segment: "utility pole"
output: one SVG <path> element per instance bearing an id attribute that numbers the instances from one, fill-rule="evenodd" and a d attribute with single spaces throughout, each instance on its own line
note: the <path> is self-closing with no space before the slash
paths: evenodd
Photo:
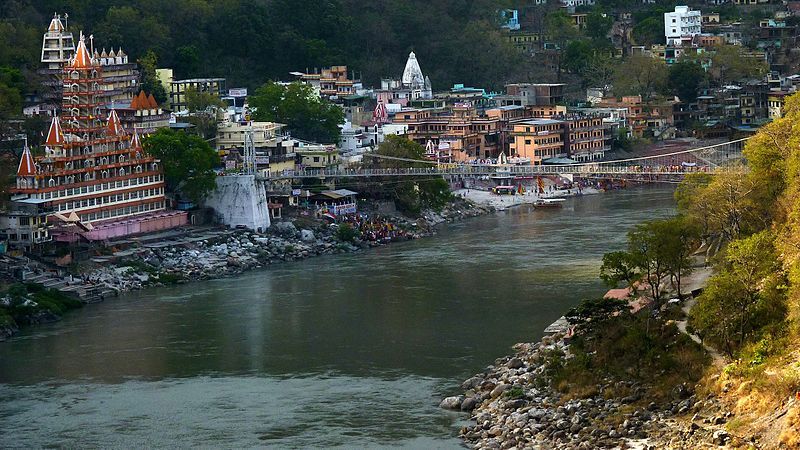
<path id="1" fill-rule="evenodd" d="M 255 174 L 255 157 L 254 134 L 252 127 L 252 124 L 250 124 L 245 132 L 244 147 L 244 172 L 249 175 Z"/>

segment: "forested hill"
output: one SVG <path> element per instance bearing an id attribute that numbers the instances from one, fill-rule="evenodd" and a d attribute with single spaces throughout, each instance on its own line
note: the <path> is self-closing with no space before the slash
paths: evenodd
<path id="1" fill-rule="evenodd" d="M 152 49 L 158 57 L 158 67 L 174 67 L 176 77 L 222 76 L 229 78 L 229 86 L 255 87 L 270 79 L 288 79 L 288 72 L 332 65 L 348 65 L 368 84 L 378 84 L 381 77 L 401 75 L 409 51 L 415 51 L 425 74 L 431 77 L 435 89 L 445 89 L 455 82 L 497 89 L 524 71 L 522 59 L 506 41 L 496 22 L 497 10 L 512 2 L 484 0 L 83 0 L 3 0 L 0 7 L 0 65 L 20 68 L 29 76 L 39 65 L 42 36 L 54 12 L 69 14 L 69 28 L 76 36 L 80 30 L 94 35 L 95 48 L 121 47 L 135 59 Z"/>

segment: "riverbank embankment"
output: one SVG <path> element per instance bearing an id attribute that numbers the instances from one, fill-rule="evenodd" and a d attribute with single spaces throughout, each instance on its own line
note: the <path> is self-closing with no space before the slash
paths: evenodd
<path id="1" fill-rule="evenodd" d="M 461 384 L 463 395 L 445 398 L 439 406 L 470 413 L 474 423 L 461 429 L 460 436 L 470 448 L 548 448 L 571 449 L 619 448 L 661 449 L 666 448 L 716 448 L 732 441 L 725 424 L 734 419 L 714 395 L 702 393 L 696 384 L 706 368 L 713 364 L 701 345 L 694 342 L 677 324 L 688 312 L 684 306 L 673 302 L 655 317 L 647 308 L 637 314 L 624 313 L 595 323 L 571 324 L 567 329 L 545 336 L 540 342 L 515 344 L 513 354 L 501 358 Z M 685 286 L 700 287 L 711 270 L 703 267 L 687 278 Z"/>

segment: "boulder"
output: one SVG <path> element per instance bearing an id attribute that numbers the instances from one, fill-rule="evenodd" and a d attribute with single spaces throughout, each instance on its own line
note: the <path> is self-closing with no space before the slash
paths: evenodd
<path id="1" fill-rule="evenodd" d="M 490 397 L 495 398 L 501 395 L 502 393 L 511 388 L 511 385 L 507 384 L 502 384 L 502 383 L 498 385 L 491 391 Z"/>
<path id="2" fill-rule="evenodd" d="M 524 364 L 520 358 L 514 357 L 515 358 L 511 358 L 507 364 L 507 367 L 511 369 L 517 369 L 523 367 Z"/>
<path id="3" fill-rule="evenodd" d="M 308 229 L 304 229 L 300 231 L 300 237 L 301 241 L 309 243 L 312 243 L 316 241 L 316 238 L 313 231 Z"/>
<path id="4" fill-rule="evenodd" d="M 471 411 L 477 406 L 478 402 L 476 398 L 474 397 L 466 397 L 461 404 L 460 409 L 467 412 Z"/>
<path id="5" fill-rule="evenodd" d="M 461 406 L 464 400 L 464 396 L 458 395 L 460 396 L 455 396 L 447 397 L 440 402 L 439 407 L 445 409 L 457 410 L 461 409 Z"/>
<path id="6" fill-rule="evenodd" d="M 717 445 L 725 445 L 727 442 L 729 438 L 729 434 L 724 430 L 715 430 L 712 436 L 714 443 Z"/>
<path id="7" fill-rule="evenodd" d="M 297 230 L 293 223 L 289 222 L 278 222 L 273 225 L 273 229 L 274 228 L 276 232 L 284 236 L 294 236 L 297 234 Z"/>

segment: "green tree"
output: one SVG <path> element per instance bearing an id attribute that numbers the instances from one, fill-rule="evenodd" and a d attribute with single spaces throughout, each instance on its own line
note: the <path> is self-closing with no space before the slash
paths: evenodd
<path id="1" fill-rule="evenodd" d="M 590 38 L 594 42 L 603 43 L 608 42 L 608 37 L 613 25 L 614 21 L 612 16 L 594 8 L 587 16 L 585 31 L 586 36 Z"/>
<path id="2" fill-rule="evenodd" d="M 344 113 L 340 107 L 320 98 L 313 90 L 311 86 L 297 82 L 284 86 L 270 81 L 256 90 L 255 94 L 249 97 L 249 104 L 254 109 L 253 118 L 257 120 L 284 123 L 295 137 L 322 143 L 338 143 L 341 132 L 339 127 L 344 121 Z"/>
<path id="3" fill-rule="evenodd" d="M 163 85 L 157 75 L 156 70 L 158 62 L 158 58 L 153 50 L 149 50 L 137 61 L 141 68 L 141 73 L 142 81 L 140 86 L 143 91 L 151 93 L 159 104 L 164 104 L 167 99 L 167 93 Z"/>
<path id="4" fill-rule="evenodd" d="M 669 273 L 669 261 L 668 242 L 669 238 L 663 231 L 661 221 L 650 221 L 638 225 L 628 233 L 628 252 L 633 263 L 639 270 L 650 291 L 651 298 L 654 300 L 656 308 L 660 307 L 663 290 L 664 279 Z"/>
<path id="5" fill-rule="evenodd" d="M 578 30 L 573 26 L 572 19 L 564 11 L 558 10 L 553 10 L 545 18 L 546 32 L 552 42 L 556 47 L 556 56 L 557 66 L 556 75 L 558 80 L 560 80 L 564 62 L 564 52 L 570 42 L 578 37 Z"/>
<path id="6" fill-rule="evenodd" d="M 175 57 L 175 69 L 181 76 L 181 78 L 191 78 L 198 75 L 201 71 L 201 53 L 195 45 L 186 45 L 186 46 L 177 47 Z"/>
<path id="7" fill-rule="evenodd" d="M 747 50 L 740 46 L 726 45 L 722 45 L 715 48 L 710 58 L 711 65 L 710 72 L 715 81 L 720 85 L 724 85 L 729 83 L 751 78 L 758 78 L 764 75 L 768 69 L 768 65 L 763 59 L 757 58 L 747 54 Z"/>
<path id="8" fill-rule="evenodd" d="M 699 232 L 693 222 L 682 216 L 677 216 L 659 222 L 658 232 L 664 236 L 664 245 L 663 250 L 665 258 L 666 270 L 679 298 L 682 298 L 682 284 L 683 276 L 688 274 L 692 271 L 691 254 L 697 244 L 699 237 Z"/>
<path id="9" fill-rule="evenodd" d="M 770 231 L 764 231 L 731 243 L 724 256 L 719 273 L 713 276 L 690 316 L 691 323 L 704 337 L 709 339 L 731 356 L 763 328 L 767 325 L 782 321 L 786 313 L 784 288 L 786 279 L 774 247 L 774 237 Z"/>
<path id="10" fill-rule="evenodd" d="M 632 36 L 635 42 L 639 45 L 650 46 L 656 44 L 663 44 L 665 41 L 663 16 L 659 17 L 650 17 L 646 18 L 635 25 L 632 31 Z"/>
<path id="11" fill-rule="evenodd" d="M 620 283 L 624 283 L 626 287 L 633 289 L 636 282 L 638 282 L 642 277 L 638 266 L 637 261 L 631 253 L 624 251 L 617 251 L 604 254 L 600 271 L 600 278 L 611 288 L 617 288 Z"/>
<path id="12" fill-rule="evenodd" d="M 691 103 L 696 100 L 698 88 L 704 83 L 706 75 L 705 71 L 699 63 L 693 61 L 683 60 L 671 65 L 669 69 L 668 80 L 669 87 L 672 93 L 677 96 L 685 103 Z"/>
<path id="13" fill-rule="evenodd" d="M 225 106 L 225 103 L 215 94 L 208 92 L 201 92 L 194 88 L 190 87 L 185 92 L 186 104 L 189 111 L 194 113 L 201 112 L 206 112 L 210 114 L 216 115 L 216 108 L 221 108 Z"/>
<path id="14" fill-rule="evenodd" d="M 168 129 L 161 129 L 152 135 L 145 138 L 143 144 L 145 151 L 159 159 L 162 165 L 168 190 L 179 193 L 195 203 L 200 203 L 215 186 L 216 175 L 214 168 L 219 166 L 219 157 L 206 141 L 199 137 L 181 132 Z"/>
<path id="15" fill-rule="evenodd" d="M 452 199 L 452 194 L 446 181 L 440 177 L 417 177 L 399 182 L 395 180 L 387 179 L 386 189 L 390 190 L 390 196 L 402 212 L 414 216 L 418 215 L 424 208 L 440 208 Z M 399 159 L 390 159 L 374 158 L 373 167 L 388 169 L 420 167 L 431 167 L 424 162 L 424 148 L 420 145 L 401 136 L 390 135 L 376 150 L 376 154 Z M 407 160 L 419 160 L 419 162 Z"/>
<path id="16" fill-rule="evenodd" d="M 623 63 L 618 65 L 614 79 L 614 92 L 616 96 L 629 95 L 641 95 L 644 102 L 649 102 L 656 93 L 662 91 L 666 85 L 667 77 L 667 68 L 664 61 L 644 55 L 635 55 L 626 59 Z"/>

